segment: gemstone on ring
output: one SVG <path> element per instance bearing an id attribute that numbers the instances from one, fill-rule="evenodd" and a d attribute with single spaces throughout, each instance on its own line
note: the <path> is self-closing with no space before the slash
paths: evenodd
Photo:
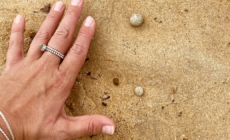
<path id="1" fill-rule="evenodd" d="M 44 44 L 40 46 L 40 50 L 43 51 L 47 50 L 46 49 L 46 44 L 45 46 Z"/>

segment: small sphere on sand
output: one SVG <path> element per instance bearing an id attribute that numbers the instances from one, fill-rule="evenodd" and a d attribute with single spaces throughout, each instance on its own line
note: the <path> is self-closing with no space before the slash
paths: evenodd
<path id="1" fill-rule="evenodd" d="M 138 96 L 142 96 L 144 92 L 143 88 L 139 86 L 135 88 L 135 94 Z"/>
<path id="2" fill-rule="evenodd" d="M 114 78 L 113 81 L 114 85 L 118 86 L 119 84 L 119 79 L 118 78 Z"/>
<path id="3" fill-rule="evenodd" d="M 142 15 L 138 14 L 133 14 L 130 18 L 130 22 L 132 26 L 138 26 L 142 24 L 143 23 L 143 19 Z"/>

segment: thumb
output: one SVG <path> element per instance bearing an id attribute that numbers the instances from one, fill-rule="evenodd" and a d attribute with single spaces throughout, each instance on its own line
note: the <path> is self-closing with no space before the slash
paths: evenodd
<path id="1" fill-rule="evenodd" d="M 62 127 L 64 130 L 62 131 L 68 131 L 64 134 L 67 134 L 68 138 L 79 138 L 84 136 L 88 136 L 98 134 L 104 134 L 113 135 L 115 130 L 115 126 L 114 122 L 110 119 L 104 116 L 100 115 L 85 115 L 87 116 L 74 117 L 70 117 L 59 119 L 59 123 Z"/>

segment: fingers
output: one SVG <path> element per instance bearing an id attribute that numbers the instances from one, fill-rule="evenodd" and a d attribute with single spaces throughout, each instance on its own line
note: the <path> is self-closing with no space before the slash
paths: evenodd
<path id="1" fill-rule="evenodd" d="M 20 61 L 24 58 L 23 50 L 24 42 L 24 38 L 25 22 L 24 18 L 20 15 L 18 15 L 15 19 L 13 24 L 12 27 L 10 38 L 9 46 L 7 54 L 6 70 L 10 69 L 12 66 Z"/>
<path id="2" fill-rule="evenodd" d="M 60 119 L 58 124 L 62 126 L 62 127 L 66 133 L 62 133 L 65 135 L 61 136 L 62 137 L 65 139 L 75 138 L 79 138 L 85 136 L 89 136 L 97 134 L 104 134 L 113 135 L 115 130 L 115 126 L 114 122 L 110 119 L 104 116 L 100 115 L 86 115 L 88 116 L 74 117 L 70 117 L 66 119 Z"/>
<path id="3" fill-rule="evenodd" d="M 95 30 L 96 23 L 92 17 L 87 17 L 87 18 L 84 22 L 80 30 L 77 38 L 73 46 L 69 51 L 66 57 L 60 66 L 59 69 L 67 74 L 72 78 L 71 81 L 73 82 L 76 78 L 86 58 L 91 40 L 94 34 Z"/>
<path id="4" fill-rule="evenodd" d="M 65 5 L 61 2 L 57 2 L 52 8 L 41 27 L 37 33 L 31 44 L 31 46 L 27 55 L 27 58 L 31 60 L 36 60 L 40 58 L 42 54 L 42 53 L 40 50 L 40 45 L 45 44 L 47 44 L 57 28 L 62 17 L 65 9 Z"/>
<path id="5" fill-rule="evenodd" d="M 55 49 L 63 54 L 67 51 L 73 38 L 74 33 L 76 28 L 77 23 L 81 13 L 83 4 L 83 0 L 72 0 L 71 3 L 71 4 L 66 12 L 66 13 L 61 23 L 48 44 L 48 46 Z M 44 59 L 48 59 L 53 60 L 49 62 L 56 64 L 59 64 L 61 59 L 55 55 L 47 51 L 46 51 L 43 56 L 44 56 Z"/>

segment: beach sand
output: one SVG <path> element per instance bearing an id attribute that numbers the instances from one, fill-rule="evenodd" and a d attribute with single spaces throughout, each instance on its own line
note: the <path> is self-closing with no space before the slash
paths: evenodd
<path id="1" fill-rule="evenodd" d="M 66 103 L 66 110 L 68 114 L 74 116 L 90 114 L 102 114 L 112 118 L 117 126 L 114 136 L 100 135 L 82 138 L 81 140 L 188 140 L 200 139 L 205 140 L 217 139 L 226 140 L 230 139 L 230 19 L 230 4 L 229 0 L 120 0 L 85 0 L 84 9 L 77 28 L 76 33 L 85 18 L 90 15 L 95 18 L 97 25 L 96 32 L 91 44 L 87 59 L 79 75 L 75 85 Z M 55 0 L 5 0 L 0 2 L 0 73 L 4 69 L 11 25 L 13 20 L 17 14 L 21 14 L 26 18 L 27 24 L 25 32 L 25 53 L 26 53 L 34 35 L 47 15 L 41 8 L 48 4 L 54 5 Z M 144 23 L 138 27 L 134 27 L 130 25 L 129 20 L 130 16 L 135 13 L 140 13 L 144 19 Z M 138 86 L 144 87 L 144 92 L 143 96 L 135 96 L 134 89 Z M 120 81 L 116 86 L 113 82 L 114 77 Z M 111 97 L 108 99 L 101 99 L 105 94 Z M 69 4 L 69 0 L 63 0 L 64 3 Z"/>

